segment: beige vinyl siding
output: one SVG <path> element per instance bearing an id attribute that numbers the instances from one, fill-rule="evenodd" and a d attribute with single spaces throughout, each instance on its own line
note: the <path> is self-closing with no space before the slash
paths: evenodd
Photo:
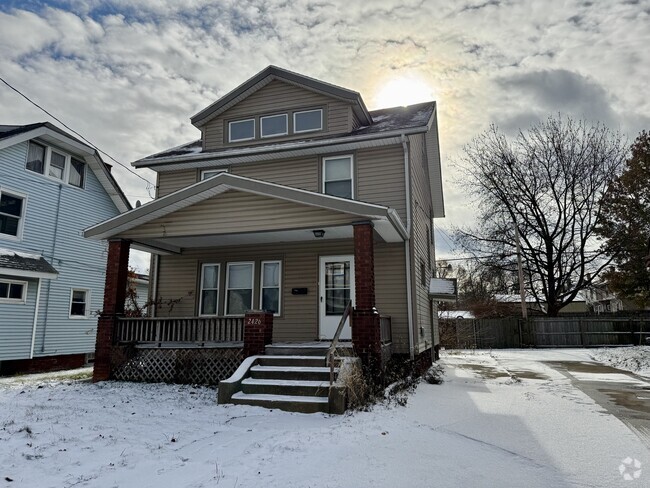
<path id="1" fill-rule="evenodd" d="M 171 237 L 224 234 L 308 228 L 312 227 L 316 221 L 319 227 L 323 227 L 347 224 L 360 220 L 357 216 L 257 195 L 236 191 L 227 191 L 222 194 L 202 201 L 127 231 L 120 236 L 124 238 Z"/>
<path id="2" fill-rule="evenodd" d="M 194 168 L 185 170 L 169 172 L 162 172 L 158 173 L 158 177 L 157 198 L 160 198 L 197 182 L 197 177 L 198 171 Z"/>
<path id="3" fill-rule="evenodd" d="M 258 246 L 234 246 L 210 249 L 189 250 L 182 255 L 161 256 L 158 286 L 158 294 L 163 304 L 157 311 L 158 316 L 195 316 L 198 312 L 199 275 L 202 263 L 220 263 L 219 315 L 224 313 L 225 269 L 228 262 L 255 261 L 253 302 L 254 308 L 259 306 L 259 285 L 261 260 L 282 260 L 282 308 L 280 316 L 274 318 L 274 341 L 302 341 L 313 340 L 318 337 L 318 309 L 319 301 L 318 278 L 319 256 L 353 253 L 353 240 L 325 240 L 317 242 L 289 243 Z M 377 308 L 382 314 L 391 315 L 395 352 L 408 354 L 408 340 L 403 245 L 376 243 L 375 254 Z M 291 288 L 308 288 L 307 295 L 292 295 Z M 169 299 L 178 301 L 171 309 L 166 303 Z"/>
<path id="4" fill-rule="evenodd" d="M 304 158 L 279 161 L 260 162 L 248 164 L 236 165 L 232 165 L 232 173 L 243 176 L 283 185 L 302 189 L 315 192 L 319 191 L 318 184 L 319 164 L 319 158 L 315 156 Z"/>
<path id="5" fill-rule="evenodd" d="M 416 353 L 420 353 L 432 347 L 432 321 L 437 327 L 437 321 L 432 316 L 432 311 L 428 294 L 428 284 L 433 274 L 432 268 L 434 264 L 429 234 L 431 226 L 431 196 L 424 134 L 409 136 L 412 185 L 412 239 L 411 243 L 413 256 L 412 269 L 414 280 L 415 321 L 416 327 L 415 335 Z M 424 264 L 424 278 L 422 274 L 422 264 Z"/>
<path id="6" fill-rule="evenodd" d="M 438 218 L 445 216 L 442 179 L 442 174 L 440 156 L 437 116 L 434 116 L 433 126 L 426 134 L 426 146 L 427 156 L 429 163 L 429 171 L 430 185 L 433 191 L 432 198 L 433 217 Z"/>
<path id="7" fill-rule="evenodd" d="M 406 222 L 406 199 L 404 169 L 404 153 L 401 145 L 358 151 L 356 155 L 357 195 L 358 200 L 387 206 L 396 210 L 403 222 Z"/>
<path id="8" fill-rule="evenodd" d="M 275 80 L 240 102 L 222 114 L 208 122 L 204 127 L 204 149 L 213 149 L 228 146 L 267 144 L 273 141 L 282 141 L 296 139 L 309 138 L 325 134 L 342 133 L 348 132 L 352 129 L 350 114 L 352 110 L 350 104 L 279 80 Z M 259 116 L 286 113 L 293 110 L 311 109 L 314 108 L 323 108 L 323 130 L 312 132 L 277 137 L 260 139 L 259 134 Z M 256 131 L 258 139 L 239 143 L 227 143 L 228 121 L 247 118 L 256 118 Z M 292 126 L 292 117 L 289 115 L 289 125 Z"/>

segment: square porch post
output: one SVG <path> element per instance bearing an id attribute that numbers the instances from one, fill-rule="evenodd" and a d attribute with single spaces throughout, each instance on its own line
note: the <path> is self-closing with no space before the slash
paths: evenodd
<path id="1" fill-rule="evenodd" d="M 369 221 L 353 223 L 354 233 L 355 296 L 355 308 L 352 314 L 352 342 L 355 353 L 361 358 L 363 363 L 377 379 L 381 379 L 381 339 L 379 314 L 375 306 L 374 246 L 373 224 Z"/>
<path id="2" fill-rule="evenodd" d="M 111 375 L 111 357 L 113 342 L 113 332 L 117 317 L 124 314 L 127 285 L 128 267 L 130 247 L 130 241 L 120 239 L 109 241 L 108 246 L 103 308 L 98 320 L 94 367 L 93 372 L 93 382 L 108 380 Z"/>

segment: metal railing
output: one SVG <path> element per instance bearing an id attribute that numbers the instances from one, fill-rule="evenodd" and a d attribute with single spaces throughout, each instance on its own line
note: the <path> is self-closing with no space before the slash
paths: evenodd
<path id="1" fill-rule="evenodd" d="M 327 353 L 326 363 L 330 369 L 330 386 L 332 386 L 334 381 L 334 365 L 333 356 L 336 350 L 342 330 L 347 320 L 350 316 L 352 311 L 352 302 L 353 301 L 349 300 L 345 308 Z"/>
<path id="2" fill-rule="evenodd" d="M 154 318 L 145 317 L 141 318 L 118 318 L 114 333 L 114 343 L 132 342 L 139 343 L 171 343 L 175 342 L 212 343 L 239 342 L 243 341 L 244 323 L 244 317 L 180 317 Z"/>
<path id="3" fill-rule="evenodd" d="M 391 316 L 387 316 L 381 315 L 380 318 L 380 338 L 382 344 L 386 344 L 392 342 L 392 331 Z"/>

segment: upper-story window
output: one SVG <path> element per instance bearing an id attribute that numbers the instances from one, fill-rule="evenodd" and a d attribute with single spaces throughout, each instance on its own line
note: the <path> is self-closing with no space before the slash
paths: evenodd
<path id="1" fill-rule="evenodd" d="M 353 187 L 353 158 L 350 154 L 349 156 L 340 156 L 325 158 L 323 160 L 323 193 L 344 198 L 354 198 Z"/>
<path id="2" fill-rule="evenodd" d="M 293 129 L 294 133 L 310 132 L 313 131 L 322 130 L 323 126 L 322 117 L 322 109 L 317 109 L 315 110 L 301 111 L 293 113 Z"/>
<path id="3" fill-rule="evenodd" d="M 261 138 L 280 136 L 288 134 L 288 118 L 287 114 L 278 114 L 280 115 L 264 116 L 260 118 L 261 132 Z"/>
<path id="4" fill-rule="evenodd" d="M 228 173 L 228 168 L 224 168 L 222 169 L 206 170 L 202 170 L 201 173 L 201 180 L 204 180 L 218 175 L 224 173 Z"/>
<path id="5" fill-rule="evenodd" d="M 31 141 L 30 140 L 26 165 L 26 169 L 33 172 L 51 177 L 77 187 L 83 188 L 85 181 L 86 164 L 79 160 L 56 149 Z"/>
<path id="6" fill-rule="evenodd" d="M 25 197 L 8 192 L 4 190 L 0 190 L 0 237 L 15 237 L 19 238 L 21 234 L 24 215 L 24 207 Z"/>
<path id="7" fill-rule="evenodd" d="M 246 119 L 248 120 L 235 121 L 229 122 L 229 142 L 233 142 L 250 140 L 255 138 L 255 119 Z"/>

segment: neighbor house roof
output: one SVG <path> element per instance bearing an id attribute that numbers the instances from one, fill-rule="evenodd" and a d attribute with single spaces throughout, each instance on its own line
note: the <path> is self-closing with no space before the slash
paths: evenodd
<path id="1" fill-rule="evenodd" d="M 239 160 L 246 162 L 257 155 L 267 159 L 273 152 L 279 157 L 288 157 L 286 153 L 291 152 L 290 157 L 307 153 L 311 150 L 318 151 L 322 146 L 341 145 L 341 150 L 348 150 L 343 145 L 352 143 L 361 144 L 366 143 L 367 147 L 377 146 L 377 139 L 387 139 L 386 143 L 394 144 L 398 141 L 399 135 L 425 132 L 429 129 L 436 107 L 435 102 L 427 102 L 403 107 L 394 107 L 370 112 L 372 122 L 347 133 L 333 136 L 329 135 L 276 143 L 238 147 L 225 147 L 203 150 L 201 140 L 197 140 L 148 156 L 133 163 L 134 167 L 158 167 L 192 161 L 207 160 L 211 165 L 216 161 L 226 160 L 230 163 Z"/>
<path id="2" fill-rule="evenodd" d="M 59 272 L 48 262 L 41 255 L 16 251 L 10 249 L 0 248 L 0 274 L 30 278 L 56 278 Z"/>
<path id="3" fill-rule="evenodd" d="M 475 315 L 470 311 L 458 310 L 446 310 L 444 311 L 439 311 L 437 316 L 441 319 L 445 319 L 449 320 L 456 319 L 476 319 Z"/>
<path id="4" fill-rule="evenodd" d="M 199 127 L 230 108 L 240 101 L 262 88 L 274 80 L 281 80 L 301 87 L 319 93 L 351 103 L 354 112 L 362 123 L 370 123 L 370 117 L 361 96 L 358 92 L 341 87 L 275 66 L 270 65 L 195 115 L 191 119 L 192 124 Z"/>
<path id="5" fill-rule="evenodd" d="M 101 184 L 120 212 L 131 210 L 131 205 L 111 173 L 111 166 L 104 162 L 95 148 L 80 140 L 63 130 L 48 122 L 41 122 L 25 125 L 0 125 L 0 149 L 36 138 L 59 146 L 73 153 L 82 155 Z"/>

